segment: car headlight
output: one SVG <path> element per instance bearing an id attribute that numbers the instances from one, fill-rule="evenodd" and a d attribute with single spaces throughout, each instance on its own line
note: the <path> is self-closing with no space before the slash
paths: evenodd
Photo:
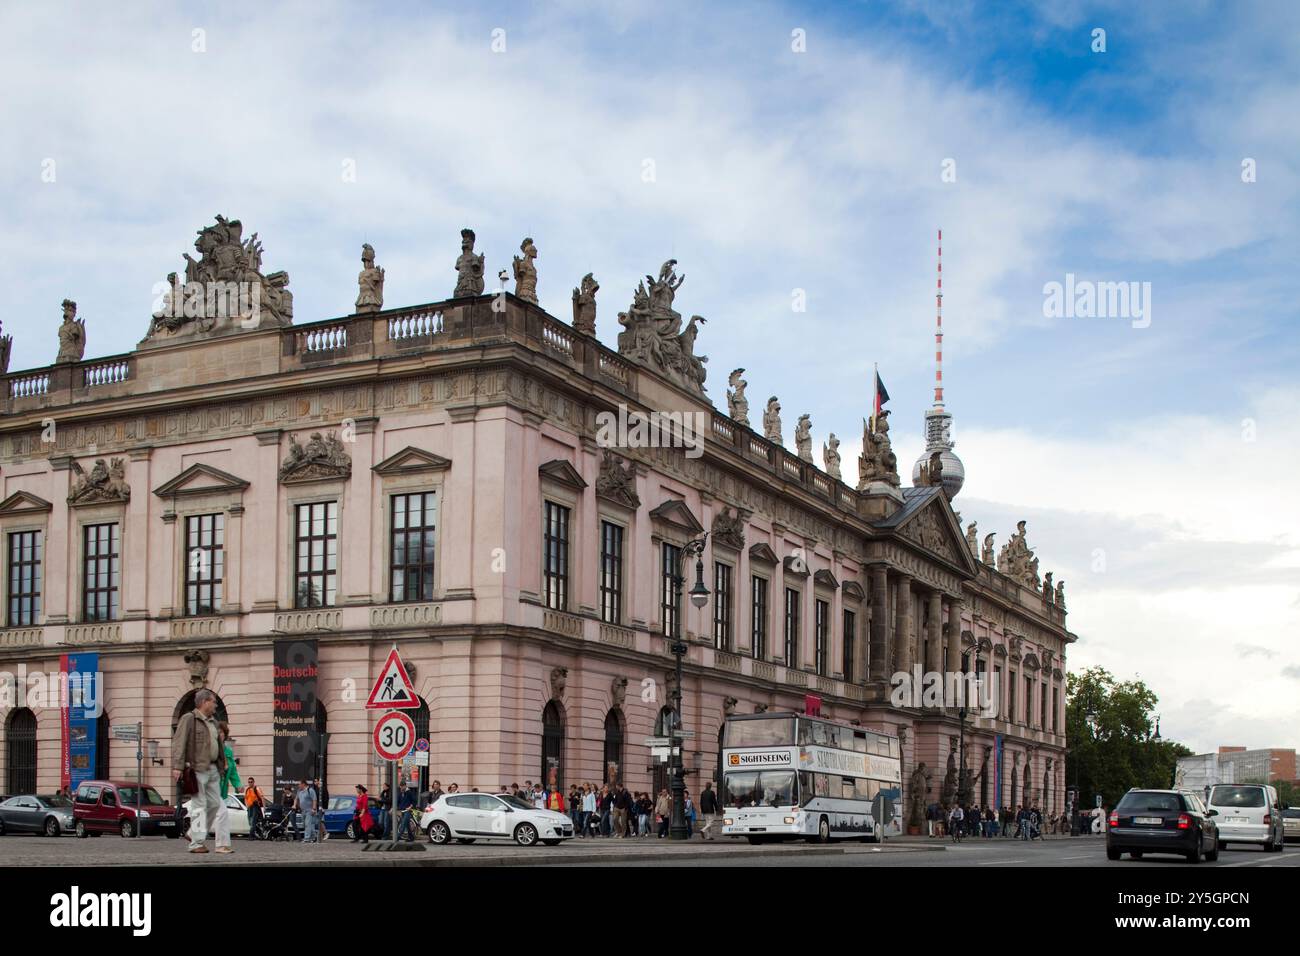
<path id="1" fill-rule="evenodd" d="M 141 810 L 139 814 L 142 819 L 150 818 L 151 815 L 149 811 Z"/>

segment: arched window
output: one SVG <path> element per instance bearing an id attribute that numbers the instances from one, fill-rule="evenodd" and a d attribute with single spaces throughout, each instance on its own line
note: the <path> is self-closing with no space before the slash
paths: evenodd
<path id="1" fill-rule="evenodd" d="M 412 715 L 415 731 L 415 740 L 430 739 L 430 709 L 424 698 L 419 697 L 420 706 Z M 419 768 L 419 792 L 424 793 L 429 789 L 430 767 L 426 765 Z"/>
<path id="2" fill-rule="evenodd" d="M 7 757 L 6 762 L 7 770 L 6 791 L 7 795 L 35 794 L 37 786 L 37 754 L 36 741 L 37 721 L 33 711 L 25 707 L 16 709 L 10 715 L 6 732 Z"/>
<path id="3" fill-rule="evenodd" d="M 564 744 L 564 719 L 559 704 L 552 699 L 546 706 L 542 715 L 543 729 L 541 771 L 541 780 L 544 787 L 554 786 L 563 789 L 562 763 Z M 551 773 L 554 769 L 554 780 Z"/>
<path id="4" fill-rule="evenodd" d="M 607 713 L 604 724 L 604 776 L 607 783 L 621 782 L 623 778 L 624 736 L 622 718 L 617 708 L 613 708 Z"/>
<path id="5" fill-rule="evenodd" d="M 173 735 L 182 716 L 194 710 L 194 700 L 199 688 L 189 692 L 180 699 L 174 709 L 171 727 Z M 217 696 L 216 710 L 213 718 L 219 722 L 224 721 L 229 722 L 227 711 L 221 698 Z M 231 736 L 238 736 L 239 729 L 231 727 Z"/>

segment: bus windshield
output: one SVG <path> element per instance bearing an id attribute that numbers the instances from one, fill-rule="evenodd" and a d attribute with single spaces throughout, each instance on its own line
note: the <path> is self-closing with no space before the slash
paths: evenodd
<path id="1" fill-rule="evenodd" d="M 739 808 L 791 806 L 797 805 L 795 773 L 789 770 L 775 771 L 732 771 L 724 775 L 725 787 L 724 806 Z"/>
<path id="2" fill-rule="evenodd" d="M 724 747 L 730 748 L 787 745 L 794 744 L 794 722 L 792 717 L 775 717 L 764 719 L 749 719 L 728 721 L 726 726 Z"/>

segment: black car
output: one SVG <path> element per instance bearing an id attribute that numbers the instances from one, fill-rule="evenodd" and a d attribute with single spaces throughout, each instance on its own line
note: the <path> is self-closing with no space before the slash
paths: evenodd
<path id="1" fill-rule="evenodd" d="M 1217 861 L 1219 850 L 1218 827 L 1212 818 L 1218 811 L 1207 810 L 1196 795 L 1186 791 L 1133 789 L 1126 793 L 1109 816 L 1106 837 L 1107 859 L 1118 860 L 1125 851 L 1135 859 L 1141 859 L 1145 853 L 1165 853 L 1185 856 L 1189 862 L 1198 863 L 1203 859 Z"/>
<path id="2" fill-rule="evenodd" d="M 8 833 L 37 833 L 49 836 L 56 836 L 73 830 L 72 805 L 69 799 L 61 795 L 19 795 L 0 800 L 0 835 Z"/>

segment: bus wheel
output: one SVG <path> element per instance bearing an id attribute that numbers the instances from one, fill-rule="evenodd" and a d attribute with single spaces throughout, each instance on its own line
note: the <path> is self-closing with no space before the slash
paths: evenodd
<path id="1" fill-rule="evenodd" d="M 766 842 L 765 838 L 760 836 L 751 835 L 747 837 L 747 839 L 750 845 L 759 845 Z"/>
<path id="2" fill-rule="evenodd" d="M 824 844 L 830 842 L 830 827 L 828 817 L 822 816 L 819 821 L 817 835 L 814 839 L 814 842 Z"/>

